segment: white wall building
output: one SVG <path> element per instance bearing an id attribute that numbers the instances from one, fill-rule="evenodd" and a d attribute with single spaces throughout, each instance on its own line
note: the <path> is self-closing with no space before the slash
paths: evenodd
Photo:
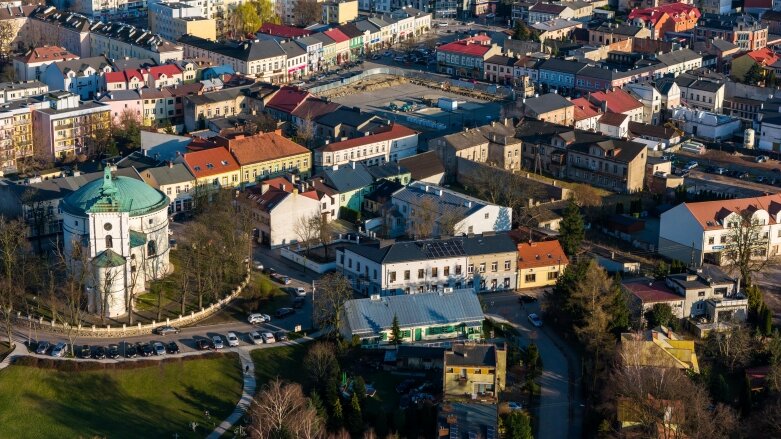
<path id="1" fill-rule="evenodd" d="M 418 132 L 398 124 L 393 124 L 388 130 L 370 135 L 327 144 L 315 151 L 314 160 L 315 166 L 330 166 L 347 164 L 354 161 L 361 162 L 369 166 L 383 164 L 396 161 L 417 154 L 418 138 Z"/>
<path id="2" fill-rule="evenodd" d="M 781 113 L 773 116 L 763 115 L 760 125 L 759 134 L 758 149 L 773 150 L 777 151 L 781 146 Z"/>
<path id="3" fill-rule="evenodd" d="M 63 213 L 63 238 L 64 254 L 75 257 L 70 270 L 89 270 L 86 276 L 89 311 L 111 317 L 126 315 L 131 292 L 137 294 L 145 290 L 147 280 L 163 277 L 169 273 L 168 199 L 164 194 L 140 181 L 128 177 L 112 176 L 111 168 L 106 167 L 103 178 L 89 183 L 63 199 L 61 206 Z M 82 257 L 89 267 L 81 265 Z"/>
<path id="4" fill-rule="evenodd" d="M 697 266 L 704 262 L 718 264 L 725 262 L 722 252 L 729 246 L 734 233 L 730 230 L 740 223 L 739 211 L 753 212 L 750 218 L 760 226 L 759 237 L 766 249 L 760 257 L 775 256 L 781 254 L 781 193 L 759 197 L 692 203 L 683 203 L 661 214 L 659 241 L 659 253 L 669 258 L 687 263 L 694 262 Z"/>
<path id="5" fill-rule="evenodd" d="M 682 130 L 687 134 L 694 136 L 712 140 L 722 140 L 731 138 L 735 132 L 739 130 L 741 126 L 740 119 L 728 116 L 705 111 L 692 109 L 684 107 L 673 108 L 671 120 Z"/>

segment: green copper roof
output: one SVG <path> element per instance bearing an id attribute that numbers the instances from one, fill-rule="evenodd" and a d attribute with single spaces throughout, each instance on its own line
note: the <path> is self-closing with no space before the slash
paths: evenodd
<path id="1" fill-rule="evenodd" d="M 130 230 L 129 233 L 130 240 L 130 244 L 131 248 L 135 248 L 146 244 L 147 238 L 145 233 L 139 232 L 134 230 Z"/>
<path id="2" fill-rule="evenodd" d="M 93 258 L 92 262 L 95 266 L 103 268 L 123 266 L 126 261 L 122 256 L 110 249 L 107 249 L 102 252 L 94 258 Z"/>
<path id="3" fill-rule="evenodd" d="M 103 178 L 91 182 L 64 198 L 62 205 L 63 210 L 75 215 L 84 216 L 88 213 L 101 212 L 129 212 L 132 217 L 160 210 L 169 204 L 168 198 L 161 192 L 153 188 L 142 181 L 124 176 L 112 176 L 109 168 L 107 166 Z"/>

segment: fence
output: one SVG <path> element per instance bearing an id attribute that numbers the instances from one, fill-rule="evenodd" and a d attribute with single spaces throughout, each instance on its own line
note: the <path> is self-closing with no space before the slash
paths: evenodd
<path id="1" fill-rule="evenodd" d="M 166 318 L 165 323 L 153 321 L 149 324 L 143 324 L 115 326 L 109 325 L 102 327 L 95 325 L 87 326 L 79 325 L 74 327 L 66 323 L 62 324 L 52 320 L 48 321 L 41 317 L 36 318 L 29 315 L 23 316 L 17 311 L 16 324 L 21 328 L 33 325 L 33 329 L 65 334 L 69 333 L 77 337 L 95 337 L 116 338 L 132 336 L 149 335 L 156 328 L 163 325 L 188 326 L 211 316 L 223 308 L 241 293 L 250 281 L 250 275 L 249 270 L 243 281 L 234 289 L 222 299 L 197 312 L 193 311 L 188 315 L 180 315 L 177 319 Z"/>
<path id="2" fill-rule="evenodd" d="M 335 270 L 336 266 L 336 260 L 322 263 L 318 263 L 309 259 L 304 256 L 293 251 L 286 247 L 282 247 L 280 252 L 281 256 L 317 273 L 322 274 L 331 270 Z"/>

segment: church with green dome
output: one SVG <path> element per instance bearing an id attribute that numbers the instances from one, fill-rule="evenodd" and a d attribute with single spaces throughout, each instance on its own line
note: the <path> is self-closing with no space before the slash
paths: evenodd
<path id="1" fill-rule="evenodd" d="M 147 281 L 165 276 L 171 269 L 169 264 L 168 215 L 169 199 L 165 194 L 141 181 L 129 177 L 113 176 L 111 168 L 107 167 L 102 178 L 85 185 L 62 200 L 61 205 L 63 216 L 63 242 L 65 254 L 74 259 L 71 270 L 87 270 L 87 287 L 89 311 L 109 317 L 115 317 L 127 314 L 135 297 L 146 289 Z"/>

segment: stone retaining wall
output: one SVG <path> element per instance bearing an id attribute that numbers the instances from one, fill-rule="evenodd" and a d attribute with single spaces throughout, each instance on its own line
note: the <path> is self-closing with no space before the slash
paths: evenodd
<path id="1" fill-rule="evenodd" d="M 181 315 L 177 318 L 168 318 L 163 322 L 153 321 L 149 324 L 143 324 L 114 326 L 110 325 L 103 326 L 93 325 L 89 326 L 81 325 L 74 327 L 40 317 L 24 316 L 17 312 L 16 325 L 22 328 L 27 328 L 32 323 L 34 329 L 51 332 L 65 334 L 71 331 L 74 336 L 81 337 L 94 337 L 117 338 L 145 335 L 150 335 L 156 327 L 167 325 L 179 327 L 191 325 L 209 317 L 218 312 L 240 294 L 250 281 L 250 275 L 249 270 L 243 281 L 234 289 L 222 299 L 196 312 L 192 311 L 189 315 Z"/>

